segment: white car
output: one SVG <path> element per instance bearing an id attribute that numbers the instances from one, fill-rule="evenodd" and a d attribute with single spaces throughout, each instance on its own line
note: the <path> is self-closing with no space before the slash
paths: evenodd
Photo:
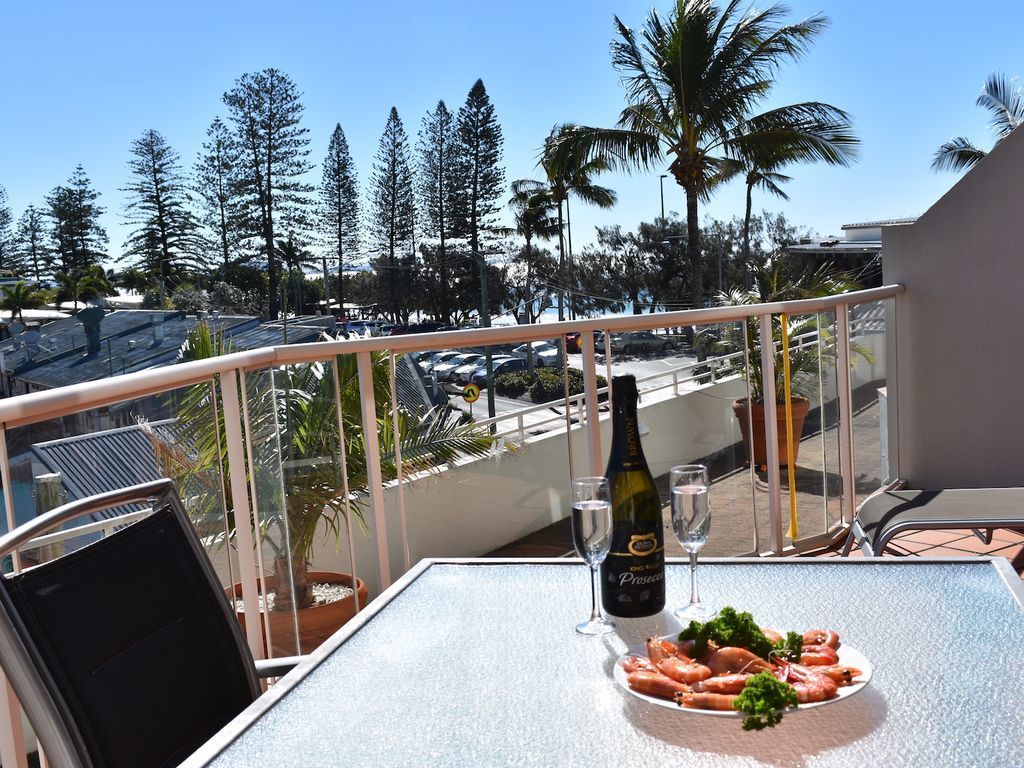
<path id="1" fill-rule="evenodd" d="M 559 346 L 547 341 L 532 342 L 532 352 L 534 365 L 538 367 L 554 367 L 561 366 L 563 361 L 561 348 Z M 513 349 L 512 353 L 515 357 L 526 359 L 528 352 L 528 344 L 523 344 Z"/>
<path id="2" fill-rule="evenodd" d="M 486 363 L 486 359 L 482 354 L 479 361 L 464 365 L 455 370 L 452 376 L 452 380 L 464 384 L 470 383 L 474 374 L 479 370 L 485 370 Z M 496 367 L 500 363 L 513 358 L 508 355 L 497 355 L 492 357 L 492 367 Z"/>
<path id="3" fill-rule="evenodd" d="M 438 381 L 451 381 L 455 370 L 464 365 L 475 363 L 484 359 L 482 354 L 475 353 L 463 353 L 455 356 L 443 363 L 434 366 L 433 373 Z"/>

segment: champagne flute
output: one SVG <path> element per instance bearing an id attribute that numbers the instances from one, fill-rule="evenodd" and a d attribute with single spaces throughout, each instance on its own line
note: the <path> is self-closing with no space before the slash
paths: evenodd
<path id="1" fill-rule="evenodd" d="M 707 541 L 711 520 L 708 472 L 705 465 L 681 465 L 670 469 L 669 485 L 671 492 L 671 507 L 673 528 L 676 536 L 684 550 L 688 553 L 690 562 L 691 592 L 689 604 L 676 610 L 675 616 L 685 622 L 692 620 L 704 621 L 714 616 L 715 612 L 701 603 L 698 591 L 696 575 L 698 552 Z"/>
<path id="2" fill-rule="evenodd" d="M 615 630 L 614 623 L 607 621 L 601 614 L 597 598 L 597 570 L 608 554 L 610 547 L 612 519 L 609 484 L 605 477 L 585 477 L 572 481 L 572 533 L 574 546 L 578 555 L 588 563 L 591 573 L 592 610 L 590 619 L 576 626 L 576 632 L 585 635 L 603 635 Z"/>

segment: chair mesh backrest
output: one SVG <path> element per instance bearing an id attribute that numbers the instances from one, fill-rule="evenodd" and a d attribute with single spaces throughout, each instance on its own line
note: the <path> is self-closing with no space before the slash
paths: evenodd
<path id="1" fill-rule="evenodd" d="M 3 603 L 20 617 L 23 639 L 31 657 L 49 673 L 41 673 L 60 709 L 68 713 L 95 765 L 131 768 L 177 765 L 252 701 L 258 692 L 251 660 L 239 646 L 239 634 L 222 596 L 213 589 L 205 564 L 197 561 L 189 532 L 168 505 L 106 538 L 22 574 L 3 579 Z"/>

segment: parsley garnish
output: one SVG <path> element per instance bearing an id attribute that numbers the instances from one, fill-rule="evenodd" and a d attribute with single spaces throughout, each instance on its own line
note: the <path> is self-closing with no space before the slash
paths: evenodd
<path id="1" fill-rule="evenodd" d="M 751 678 L 734 703 L 734 707 L 745 714 L 742 726 L 744 730 L 761 730 L 767 727 L 773 727 L 782 720 L 783 709 L 797 705 L 798 701 L 796 693 L 792 686 L 778 680 L 770 672 L 761 672 Z"/>

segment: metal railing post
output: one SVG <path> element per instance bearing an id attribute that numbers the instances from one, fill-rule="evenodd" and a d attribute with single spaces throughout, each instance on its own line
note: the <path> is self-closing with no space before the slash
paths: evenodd
<path id="1" fill-rule="evenodd" d="M 837 346 L 836 387 L 839 409 L 840 472 L 842 485 L 842 522 L 852 522 L 856 508 L 855 475 L 853 451 L 852 396 L 850 346 L 849 306 L 844 304 L 836 307 L 836 340 Z"/>
<path id="2" fill-rule="evenodd" d="M 777 439 L 778 419 L 775 384 L 774 346 L 772 328 L 772 315 L 763 313 L 760 317 L 760 338 L 762 361 L 762 384 L 765 412 L 765 436 L 770 525 L 770 547 L 775 554 L 781 554 L 783 547 L 783 527 L 781 501 L 780 462 Z M 753 444 L 754 435 L 750 435 Z"/>
<path id="3" fill-rule="evenodd" d="M 247 641 L 254 658 L 263 659 L 265 655 L 259 604 L 255 558 L 255 543 L 252 525 L 252 517 L 248 493 L 245 450 L 236 369 L 221 374 L 222 410 L 224 419 L 230 483 L 234 510 L 239 568 L 239 576 L 241 583 Z"/>
<path id="4" fill-rule="evenodd" d="M 27 762 L 24 731 L 22 724 L 21 706 L 13 689 L 4 675 L 0 672 L 0 760 L 4 766 L 12 766 L 16 768 L 27 768 Z M 16 528 L 16 519 L 13 498 L 13 485 L 7 448 L 6 435 L 6 425 L 0 425 L 0 480 L 2 484 L 8 532 Z M 15 572 L 19 572 L 21 568 L 19 552 L 15 551 L 12 555 L 12 564 Z"/>
<path id="5" fill-rule="evenodd" d="M 378 551 L 378 565 L 379 589 L 382 591 L 391 585 L 391 578 L 388 546 L 387 521 L 383 489 L 383 477 L 382 472 L 373 379 L 373 360 L 369 351 L 356 353 L 361 399 L 363 437 L 365 448 L 370 511 L 374 522 L 374 529 Z"/>
<path id="6" fill-rule="evenodd" d="M 595 340 L 592 332 L 580 335 L 584 388 L 590 471 L 592 475 L 597 476 L 603 475 L 604 469 L 600 429 L 600 418 L 597 388 Z"/>

